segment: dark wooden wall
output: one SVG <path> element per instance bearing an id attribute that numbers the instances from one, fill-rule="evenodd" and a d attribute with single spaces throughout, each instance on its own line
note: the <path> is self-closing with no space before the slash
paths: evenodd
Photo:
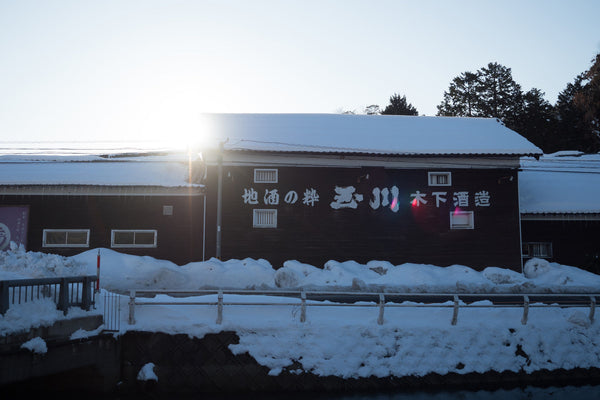
<path id="1" fill-rule="evenodd" d="M 427 186 L 427 170 L 399 170 L 378 168 L 279 167 L 279 183 L 269 184 L 253 183 L 253 167 L 223 167 L 222 259 L 241 258 L 263 258 L 271 262 L 274 268 L 280 268 L 285 260 L 296 260 L 320 267 L 329 260 L 343 261 L 352 260 L 363 263 L 373 260 L 383 260 L 398 264 L 410 262 L 444 266 L 460 264 L 480 269 L 489 266 L 505 267 L 521 271 L 517 175 L 516 170 L 506 169 L 433 169 L 429 171 L 452 171 L 452 186 Z M 454 210 L 453 195 L 454 191 L 469 191 L 470 205 L 460 209 L 475 211 L 475 230 L 449 230 L 450 211 Z M 212 214 L 207 217 L 207 251 L 214 256 L 216 216 L 212 212 L 216 210 L 216 166 L 209 171 L 207 205 Z M 396 213 L 385 207 L 374 210 L 369 205 L 374 187 L 389 188 L 395 185 L 399 188 L 399 207 Z M 334 201 L 335 186 L 354 186 L 364 197 L 356 209 L 332 209 L 330 203 Z M 278 212 L 278 228 L 252 228 L 252 208 L 276 208 Z M 474 207 L 474 193 L 485 189 L 490 195 L 490 207 Z M 302 204 L 303 191 L 313 188 L 320 196 L 314 207 Z M 263 199 L 266 189 L 277 189 L 280 197 L 278 205 L 265 205 Z M 418 191 L 427 195 L 428 204 L 417 207 L 411 205 L 411 193 Z M 244 188 L 257 190 L 259 205 L 244 204 Z M 436 208 L 434 191 L 447 192 L 446 201 Z M 287 204 L 284 200 L 285 195 L 292 190 L 300 196 L 295 204 Z"/>
<path id="2" fill-rule="evenodd" d="M 130 254 L 151 256 L 156 258 L 170 260 L 178 264 L 202 260 L 203 241 L 203 197 L 165 196 L 51 196 L 5 195 L 0 197 L 0 205 L 29 205 L 29 218 L 27 250 L 44 252 L 69 256 L 88 250 L 87 248 L 78 248 L 42 247 L 42 229 L 90 229 L 90 248 L 111 248 L 111 229 L 157 229 L 157 248 L 114 248 L 115 251 Z M 163 215 L 163 205 L 173 205 L 173 215 Z"/>
<path id="3" fill-rule="evenodd" d="M 543 221 L 525 220 L 521 222 L 522 228 L 522 242 L 552 242 L 553 257 L 549 260 L 562 264 L 582 268 L 596 273 L 600 273 L 600 221 L 576 221 L 572 220 L 558 221 Z"/>

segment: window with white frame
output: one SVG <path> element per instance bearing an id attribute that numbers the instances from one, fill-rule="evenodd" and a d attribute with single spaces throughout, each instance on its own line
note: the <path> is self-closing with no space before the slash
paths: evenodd
<path id="1" fill-rule="evenodd" d="M 277 228 L 277 209 L 253 209 L 253 228 Z"/>
<path id="2" fill-rule="evenodd" d="M 450 229 L 474 229 L 474 215 L 473 211 L 454 211 L 450 213 Z"/>
<path id="3" fill-rule="evenodd" d="M 130 230 L 116 229 L 111 231 L 111 247 L 115 248 L 124 247 L 143 247 L 148 248 L 157 246 L 157 230 Z"/>
<path id="4" fill-rule="evenodd" d="M 254 169 L 254 183 L 278 183 L 278 169 Z"/>
<path id="5" fill-rule="evenodd" d="M 524 242 L 522 246 L 523 250 L 522 252 L 524 257 L 548 258 L 552 257 L 552 242 Z"/>
<path id="6" fill-rule="evenodd" d="M 89 247 L 89 239 L 90 229 L 43 229 L 43 247 Z"/>
<path id="7" fill-rule="evenodd" d="M 451 172 L 428 172 L 428 185 L 431 186 L 451 186 Z"/>

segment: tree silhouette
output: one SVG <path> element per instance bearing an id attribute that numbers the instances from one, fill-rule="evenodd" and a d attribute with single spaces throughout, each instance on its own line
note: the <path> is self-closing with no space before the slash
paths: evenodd
<path id="1" fill-rule="evenodd" d="M 412 104 L 408 103 L 405 96 L 401 96 L 398 94 L 394 94 L 389 98 L 390 104 L 380 113 L 383 115 L 418 115 L 418 111 Z"/>

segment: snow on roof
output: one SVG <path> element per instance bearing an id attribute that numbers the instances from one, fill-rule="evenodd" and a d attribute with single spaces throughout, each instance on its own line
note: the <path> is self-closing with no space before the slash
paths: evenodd
<path id="1" fill-rule="evenodd" d="M 125 146 L 114 144 L 99 146 L 95 143 L 59 144 L 8 144 L 4 143 L 0 150 L 0 185 L 99 185 L 122 186 L 151 186 L 174 187 L 197 186 L 189 182 L 189 156 L 183 152 L 169 152 L 156 149 Z"/>
<path id="2" fill-rule="evenodd" d="M 0 163 L 0 185 L 100 185 L 123 186 L 156 186 L 173 187 L 188 186 L 188 167 L 184 164 L 145 162 L 47 162 L 13 163 Z"/>
<path id="3" fill-rule="evenodd" d="M 221 141 L 228 140 L 223 147 L 227 150 L 246 150 L 288 152 L 330 152 L 408 155 L 462 155 L 466 154 L 523 155 L 542 155 L 542 151 L 517 133 L 509 129 L 496 119 L 485 118 L 437 117 L 414 116 L 327 114 L 206 114 L 205 118 L 214 139 Z"/>
<path id="4" fill-rule="evenodd" d="M 576 152 L 560 152 L 549 155 L 545 155 L 538 160 L 531 158 L 521 158 L 521 166 L 522 170 L 519 174 L 520 207 L 521 213 L 600 213 L 600 154 L 584 154 Z"/>

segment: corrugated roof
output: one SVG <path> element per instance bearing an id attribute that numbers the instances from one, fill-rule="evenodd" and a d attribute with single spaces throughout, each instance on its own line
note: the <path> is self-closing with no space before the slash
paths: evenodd
<path id="1" fill-rule="evenodd" d="M 206 114 L 207 130 L 215 141 L 226 141 L 224 146 L 225 150 L 282 152 L 355 153 L 398 155 L 543 155 L 541 150 L 517 133 L 509 129 L 496 119 L 488 118 L 437 117 L 409 116 L 329 114 Z"/>
<path id="2" fill-rule="evenodd" d="M 570 154 L 564 152 L 551 155 L 546 155 L 537 160 L 525 158 L 520 161 L 522 170 L 519 175 L 520 211 L 524 214 L 572 214 L 576 213 L 585 214 L 600 213 L 600 154 Z"/>

